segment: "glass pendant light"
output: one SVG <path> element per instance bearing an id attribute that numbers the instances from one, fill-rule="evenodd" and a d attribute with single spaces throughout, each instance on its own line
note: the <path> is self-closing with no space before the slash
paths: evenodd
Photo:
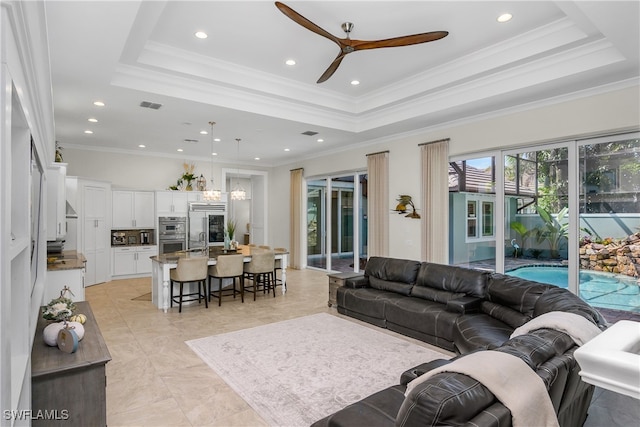
<path id="1" fill-rule="evenodd" d="M 234 200 L 245 200 L 246 196 L 246 192 L 245 191 L 240 184 L 239 179 L 239 165 L 238 167 L 238 174 L 237 179 L 236 186 L 231 192 L 231 199 Z M 237 145 L 237 160 L 239 164 L 239 151 L 240 143 L 241 139 L 237 138 L 236 137 Z"/>
<path id="2" fill-rule="evenodd" d="M 216 123 L 214 121 L 210 121 L 209 124 L 211 128 L 210 134 L 211 140 L 211 180 L 211 189 L 207 188 L 203 193 L 203 199 L 206 201 L 217 201 L 221 200 L 221 191 L 215 189 L 214 185 L 214 181 L 213 174 L 214 176 L 213 168 L 214 170 L 213 159 L 214 145 L 213 128 Z"/>

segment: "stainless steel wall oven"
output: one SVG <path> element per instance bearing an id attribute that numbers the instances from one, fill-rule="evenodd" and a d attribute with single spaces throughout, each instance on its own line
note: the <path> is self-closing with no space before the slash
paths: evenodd
<path id="1" fill-rule="evenodd" d="M 158 244 L 159 254 L 174 252 L 185 250 L 187 245 L 186 241 L 187 217 L 159 217 L 159 235 Z"/>

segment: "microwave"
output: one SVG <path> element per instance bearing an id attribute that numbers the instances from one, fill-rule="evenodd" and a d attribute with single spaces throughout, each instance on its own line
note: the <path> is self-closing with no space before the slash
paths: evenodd
<path id="1" fill-rule="evenodd" d="M 159 235 L 185 235 L 186 231 L 187 221 L 185 217 L 159 217 Z"/>

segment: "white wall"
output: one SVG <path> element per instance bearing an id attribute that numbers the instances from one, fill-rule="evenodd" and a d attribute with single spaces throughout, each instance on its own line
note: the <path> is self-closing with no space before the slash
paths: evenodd
<path id="1" fill-rule="evenodd" d="M 206 179 L 209 187 L 212 166 L 209 159 L 199 160 L 152 156 L 141 153 L 137 154 L 109 152 L 103 152 L 65 147 L 63 151 L 64 161 L 69 164 L 67 176 L 76 176 L 110 182 L 113 188 L 125 188 L 145 190 L 163 190 L 176 183 L 177 179 L 184 173 L 183 163 L 193 163 L 195 167 L 194 174 L 199 177 L 201 173 Z M 215 187 L 224 191 L 224 182 L 221 169 L 237 168 L 236 164 L 226 164 L 214 163 L 213 170 Z M 266 170 L 265 169 L 255 168 L 252 164 L 252 169 Z"/>
<path id="2" fill-rule="evenodd" d="M 423 205 L 420 196 L 420 153 L 419 144 L 450 137 L 450 155 L 453 156 L 496 149 L 584 137 L 640 128 L 640 86 L 636 86 L 556 104 L 507 113 L 502 116 L 480 119 L 460 124 L 442 125 L 436 128 L 427 129 L 422 133 L 374 143 L 368 146 L 322 156 L 285 165 L 274 169 L 270 177 L 270 235 L 275 245 L 289 247 L 289 223 L 281 219 L 289 217 L 289 191 L 275 191 L 275 189 L 289 188 L 289 170 L 304 167 L 304 176 L 309 177 L 351 170 L 366 169 L 366 154 L 380 151 L 389 150 L 390 195 L 389 208 L 395 207 L 395 200 L 399 194 L 411 194 L 422 217 L 430 214 L 421 209 Z M 422 259 L 420 247 L 421 224 L 419 220 L 409 219 L 390 212 L 390 256 L 411 259 Z"/>

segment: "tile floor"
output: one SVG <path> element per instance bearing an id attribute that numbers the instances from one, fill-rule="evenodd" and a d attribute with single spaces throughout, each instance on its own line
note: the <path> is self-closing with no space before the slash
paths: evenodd
<path id="1" fill-rule="evenodd" d="M 266 426 L 265 422 L 225 383 L 186 346 L 186 340 L 252 327 L 320 312 L 336 313 L 335 309 L 327 307 L 328 287 L 326 273 L 312 270 L 288 270 L 288 292 L 284 296 L 278 293 L 276 298 L 260 295 L 254 303 L 251 295 L 242 303 L 228 299 L 223 300 L 221 308 L 214 304 L 205 310 L 204 304 L 185 307 L 180 315 L 175 308 L 165 314 L 144 297 L 150 290 L 150 278 L 117 280 L 86 288 L 86 298 L 90 303 L 112 357 L 107 366 L 107 422 L 110 427 L 131 426 Z M 640 419 L 640 407 L 637 400 L 621 397 L 613 393 L 597 390 L 592 406 L 591 414 L 585 425 L 590 427 L 630 425 L 629 421 Z"/>

